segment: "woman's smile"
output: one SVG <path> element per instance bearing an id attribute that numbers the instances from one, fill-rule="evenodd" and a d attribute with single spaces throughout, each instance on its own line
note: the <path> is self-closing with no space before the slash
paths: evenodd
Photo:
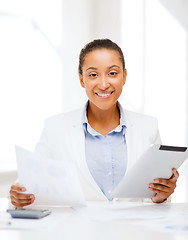
<path id="1" fill-rule="evenodd" d="M 95 92 L 95 93 L 99 98 L 106 99 L 110 97 L 113 93 L 113 91 L 109 92 Z"/>

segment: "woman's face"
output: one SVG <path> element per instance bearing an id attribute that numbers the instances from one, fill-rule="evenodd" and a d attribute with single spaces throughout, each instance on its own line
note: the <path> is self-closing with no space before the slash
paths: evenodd
<path id="1" fill-rule="evenodd" d="M 85 57 L 83 66 L 82 70 L 82 74 L 79 75 L 81 85 L 85 90 L 91 104 L 94 104 L 98 108 L 102 110 L 107 110 L 116 104 L 117 100 L 121 94 L 123 87 L 125 83 L 127 74 L 126 70 L 123 70 L 123 65 L 118 52 L 114 50 L 104 49 L 97 49 L 88 53 Z"/>

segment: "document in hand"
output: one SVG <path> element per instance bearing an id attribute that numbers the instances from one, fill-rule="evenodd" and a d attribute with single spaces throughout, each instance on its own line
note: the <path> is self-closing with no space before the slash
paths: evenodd
<path id="1" fill-rule="evenodd" d="M 19 183 L 27 189 L 26 193 L 30 193 L 34 194 L 36 198 L 34 204 L 35 205 L 59 205 L 80 206 L 85 206 L 85 201 L 80 182 L 78 176 L 76 167 L 73 163 L 66 161 L 61 161 L 44 157 L 28 151 L 20 147 L 16 146 L 16 151 L 18 171 Z"/>
<path id="2" fill-rule="evenodd" d="M 162 178 L 169 179 L 172 175 L 172 169 L 174 168 L 178 169 L 188 156 L 188 151 L 186 147 L 178 147 L 159 145 L 154 145 L 147 150 L 140 158 L 134 166 L 128 171 L 123 179 L 115 189 L 112 193 L 112 197 L 123 198 L 150 198 L 154 196 L 154 193 L 148 189 L 150 183 L 152 183 L 155 178 Z"/>

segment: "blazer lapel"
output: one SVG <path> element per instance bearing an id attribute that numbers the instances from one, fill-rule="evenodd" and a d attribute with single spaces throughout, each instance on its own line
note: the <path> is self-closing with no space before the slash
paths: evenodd
<path id="1" fill-rule="evenodd" d="M 99 194 L 105 199 L 107 199 L 95 181 L 92 176 L 90 172 L 86 161 L 85 152 L 85 138 L 84 131 L 81 119 L 80 117 L 73 123 L 71 131 L 71 136 L 74 148 L 75 154 L 76 159 L 75 160 L 77 166 L 82 175 L 84 176 L 85 180 L 89 182 L 89 183 L 97 192 Z M 79 116 L 82 116 L 82 113 L 80 112 Z"/>
<path id="2" fill-rule="evenodd" d="M 130 169 L 133 163 L 134 153 L 134 148 L 133 133 L 133 129 L 134 125 L 131 121 L 131 119 L 130 119 L 127 111 L 125 109 L 124 111 L 126 122 L 126 129 L 125 133 L 127 148 L 127 168 L 126 172 Z"/>

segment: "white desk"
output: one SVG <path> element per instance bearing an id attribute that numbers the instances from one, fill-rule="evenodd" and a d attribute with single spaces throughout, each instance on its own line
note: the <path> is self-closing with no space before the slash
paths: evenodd
<path id="1" fill-rule="evenodd" d="M 43 219 L 43 226 L 41 220 L 32 220 L 34 223 L 29 220 L 25 220 L 26 225 L 31 229 L 26 230 L 21 223 L 16 222 L 18 229 L 13 229 L 14 224 L 16 219 L 11 220 L 13 224 L 9 228 L 8 226 L 0 229 L 0 239 L 3 240 L 40 240 L 44 239 L 47 240 L 51 239 L 72 240 L 74 239 L 79 240 L 114 240 L 129 239 L 133 240 L 137 239 L 142 240 L 163 240 L 183 240 L 188 239 L 188 203 L 158 204 L 151 204 L 118 202 L 114 204 L 110 204 L 102 202 L 97 202 L 93 203 L 89 203 L 87 207 L 79 209 L 63 208 L 54 210 L 51 215 Z M 5 210 L 7 206 L 7 202 L 1 198 L 0 203 L 0 211 Z M 50 221 L 51 227 L 48 226 Z"/>

